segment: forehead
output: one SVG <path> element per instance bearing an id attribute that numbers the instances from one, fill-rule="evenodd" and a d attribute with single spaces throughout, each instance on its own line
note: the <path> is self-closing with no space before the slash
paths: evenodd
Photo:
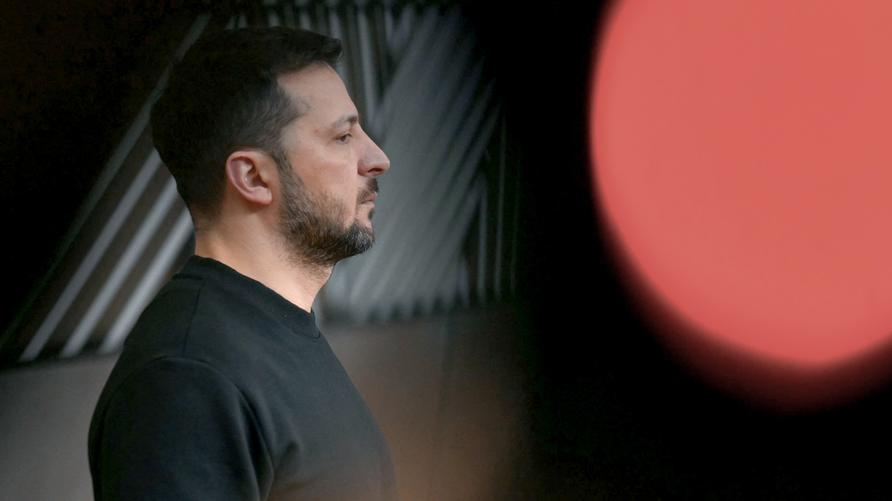
<path id="1" fill-rule="evenodd" d="M 297 122 L 318 127 L 332 124 L 341 116 L 351 113 L 356 113 L 356 108 L 350 97 L 342 80 L 335 70 L 326 64 L 316 64 L 301 70 L 281 75 L 278 79 L 278 83 L 300 110 L 301 116 Z"/>

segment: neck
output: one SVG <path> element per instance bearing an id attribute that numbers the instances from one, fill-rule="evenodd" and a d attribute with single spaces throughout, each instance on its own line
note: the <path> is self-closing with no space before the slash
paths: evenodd
<path id="1" fill-rule="evenodd" d="M 290 259 L 273 238 L 254 238 L 250 232 L 242 231 L 238 228 L 229 228 L 223 225 L 216 225 L 212 228 L 196 232 L 195 255 L 214 259 L 261 283 L 305 311 L 310 312 L 314 301 L 319 291 L 329 279 L 333 268 L 314 265 Z"/>

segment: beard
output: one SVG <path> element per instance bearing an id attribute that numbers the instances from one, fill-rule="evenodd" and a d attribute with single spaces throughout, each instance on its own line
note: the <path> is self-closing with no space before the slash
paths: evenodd
<path id="1" fill-rule="evenodd" d="M 284 240 L 289 258 L 296 262 L 329 268 L 341 260 L 365 252 L 374 244 L 374 234 L 371 228 L 360 224 L 355 218 L 348 227 L 344 229 L 345 207 L 332 197 L 322 193 L 320 200 L 314 200 L 301 182 L 293 172 L 290 165 L 286 163 L 283 168 L 279 168 L 282 191 L 282 202 L 280 232 Z M 357 208 L 363 199 L 378 191 L 377 180 L 372 178 L 368 186 L 360 192 L 357 198 Z M 369 212 L 370 220 L 374 211 Z"/>

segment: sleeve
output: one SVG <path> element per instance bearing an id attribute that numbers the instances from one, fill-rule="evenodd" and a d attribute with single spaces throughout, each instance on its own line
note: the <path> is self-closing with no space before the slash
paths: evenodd
<path id="1" fill-rule="evenodd" d="M 140 500 L 264 500 L 272 482 L 272 466 L 262 437 L 244 397 L 231 381 L 207 364 L 192 360 L 167 358 L 155 361 L 131 375 L 111 394 L 93 445 L 94 488 L 97 501 Z"/>

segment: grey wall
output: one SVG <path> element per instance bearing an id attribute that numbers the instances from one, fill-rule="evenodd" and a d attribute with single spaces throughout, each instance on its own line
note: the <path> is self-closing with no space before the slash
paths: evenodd
<path id="1" fill-rule="evenodd" d="M 87 462 L 86 448 L 89 419 L 102 386 L 114 362 L 112 357 L 73 360 L 0 372 L 0 500 L 85 501 L 93 499 Z"/>

